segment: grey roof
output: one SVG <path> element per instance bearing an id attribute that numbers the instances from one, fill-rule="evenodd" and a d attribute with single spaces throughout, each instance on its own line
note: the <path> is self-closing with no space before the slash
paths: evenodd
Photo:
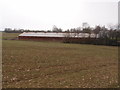
<path id="1" fill-rule="evenodd" d="M 62 33 L 45 33 L 43 32 L 39 33 L 29 32 L 27 33 L 25 32 L 19 35 L 20 36 L 30 36 L 43 37 L 64 37 L 64 34 Z"/>
<path id="2" fill-rule="evenodd" d="M 42 37 L 69 37 L 67 36 L 73 37 L 77 37 L 75 38 L 80 37 L 88 37 L 90 35 L 87 33 L 78 33 L 80 34 L 72 33 L 53 33 L 49 32 L 51 33 L 38 32 L 37 33 L 35 32 L 25 32 L 19 35 L 20 36 L 29 36 Z M 94 34 L 92 34 L 91 37 L 94 37 Z"/>

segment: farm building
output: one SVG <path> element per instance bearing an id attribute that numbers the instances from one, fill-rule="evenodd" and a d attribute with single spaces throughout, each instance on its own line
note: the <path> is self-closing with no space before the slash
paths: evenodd
<path id="1" fill-rule="evenodd" d="M 53 33 L 49 32 L 50 33 L 46 32 L 48 33 L 44 32 L 25 32 L 21 34 L 17 37 L 21 40 L 44 40 L 57 41 L 55 40 L 60 41 L 62 41 L 67 38 L 72 38 L 70 39 L 76 40 L 80 39 L 84 37 L 85 38 L 89 37 L 89 34 L 87 33 L 57 33 L 51 32 Z M 93 34 L 92 33 L 90 37 L 94 38 L 96 36 Z"/>

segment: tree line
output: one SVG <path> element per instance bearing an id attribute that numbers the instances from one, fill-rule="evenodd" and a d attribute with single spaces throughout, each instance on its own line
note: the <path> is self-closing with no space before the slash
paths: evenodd
<path id="1" fill-rule="evenodd" d="M 102 26 L 98 25 L 94 27 L 95 28 L 90 27 L 88 23 L 83 23 L 82 29 L 81 27 L 68 29 L 64 31 L 65 33 L 65 37 L 64 42 L 67 43 L 73 43 L 88 44 L 103 45 L 118 46 L 120 46 L 120 25 L 109 25 L 109 29 L 104 26 Z M 57 28 L 55 25 L 53 28 L 53 32 L 63 32 L 61 28 Z M 76 37 L 80 34 L 84 35 L 81 37 L 83 38 L 79 37 Z M 79 39 L 77 40 L 73 39 L 72 37 L 75 37 Z M 89 35 L 87 36 L 89 37 L 85 37 L 85 34 Z M 90 36 L 95 35 L 92 37 Z"/>

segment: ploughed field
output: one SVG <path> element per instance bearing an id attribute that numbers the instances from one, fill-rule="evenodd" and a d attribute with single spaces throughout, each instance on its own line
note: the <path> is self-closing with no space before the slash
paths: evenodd
<path id="1" fill-rule="evenodd" d="M 118 87 L 118 47 L 106 46 L 89 45 L 81 44 L 68 44 L 56 42 L 50 42 L 26 41 L 12 40 L 6 39 L 4 40 L 3 41 L 2 62 L 3 72 L 2 70 L 3 76 L 3 88 L 103 88 L 114 87 Z M 15 37 L 19 34 L 6 33 L 3 33 L 3 39 L 6 38 L 10 38 Z"/>

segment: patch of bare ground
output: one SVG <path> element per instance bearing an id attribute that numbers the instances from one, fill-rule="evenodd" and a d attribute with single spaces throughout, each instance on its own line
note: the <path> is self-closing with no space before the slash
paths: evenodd
<path id="1" fill-rule="evenodd" d="M 6 88 L 101 88 L 114 87 L 118 87 L 117 82 L 118 84 L 118 61 L 117 63 L 118 57 L 118 48 L 116 47 L 101 46 L 89 45 L 69 44 L 56 43 L 52 42 L 39 42 L 25 41 L 3 40 L 3 69 L 3 87 Z"/>

